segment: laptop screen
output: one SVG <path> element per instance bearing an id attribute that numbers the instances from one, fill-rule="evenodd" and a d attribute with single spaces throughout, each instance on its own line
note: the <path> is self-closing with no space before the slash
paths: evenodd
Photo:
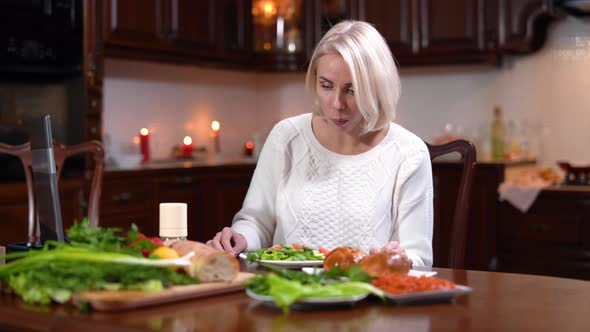
<path id="1" fill-rule="evenodd" d="M 57 173 L 53 150 L 51 126 L 51 117 L 47 114 L 34 120 L 30 137 L 32 156 L 32 164 L 34 196 L 36 211 L 39 222 L 41 243 L 43 243 L 47 240 L 55 240 L 60 242 L 64 242 L 64 236 L 62 224 L 59 195 L 57 181 Z"/>

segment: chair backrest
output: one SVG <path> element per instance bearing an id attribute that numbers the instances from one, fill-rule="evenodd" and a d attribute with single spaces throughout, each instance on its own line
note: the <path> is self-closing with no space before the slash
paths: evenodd
<path id="1" fill-rule="evenodd" d="M 473 177 L 476 160 L 476 151 L 475 147 L 471 142 L 464 140 L 456 140 L 440 145 L 431 145 L 426 143 L 429 150 L 431 160 L 441 156 L 453 153 L 460 153 L 463 166 L 458 190 L 458 194 L 450 226 L 450 233 L 448 251 L 448 266 L 441 266 L 451 268 L 465 268 L 465 262 L 466 246 L 468 231 L 469 202 L 473 181 Z M 434 226 L 435 238 L 442 230 L 437 228 L 441 227 L 440 223 L 435 220 Z"/>
<path id="2" fill-rule="evenodd" d="M 64 162 L 71 156 L 81 154 L 89 154 L 92 158 L 93 164 L 91 177 L 86 171 L 84 176 L 91 179 L 88 197 L 88 218 L 90 226 L 97 226 L 99 215 L 99 201 L 101 192 L 102 178 L 104 170 L 104 147 L 99 141 L 93 140 L 76 145 L 68 146 L 54 142 L 53 148 L 58 181 L 61 177 Z M 28 197 L 28 241 L 31 243 L 38 242 L 40 237 L 39 223 L 36 214 L 33 186 L 32 159 L 32 154 L 29 142 L 14 146 L 0 143 L 0 153 L 11 155 L 18 157 L 24 166 Z"/>

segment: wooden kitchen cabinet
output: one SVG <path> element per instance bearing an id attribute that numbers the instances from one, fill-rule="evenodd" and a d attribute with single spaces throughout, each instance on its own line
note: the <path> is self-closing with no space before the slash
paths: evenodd
<path id="1" fill-rule="evenodd" d="M 388 42 L 399 64 L 403 67 L 420 65 L 485 63 L 498 64 L 503 53 L 532 52 L 538 49 L 546 38 L 547 25 L 555 18 L 552 0 L 449 0 L 445 1 L 425 0 L 292 0 L 297 12 L 294 26 L 285 27 L 283 39 L 275 37 L 279 24 L 263 23 L 253 15 L 253 0 L 205 0 L 201 1 L 179 0 L 122 1 L 114 0 L 94 0 L 102 3 L 100 11 L 104 52 L 107 56 L 133 58 L 164 62 L 197 64 L 250 70 L 275 71 L 304 71 L 314 47 L 329 27 L 344 19 L 359 19 L 374 24 Z M 296 41 L 291 50 L 289 38 L 294 36 Z"/>
<path id="2" fill-rule="evenodd" d="M 158 229 L 154 222 L 154 214 L 158 210 L 154 208 L 155 194 L 155 184 L 148 180 L 141 177 L 133 176 L 126 176 L 120 173 L 111 173 L 107 172 L 104 177 L 100 202 L 99 219 L 99 225 L 105 227 L 119 227 L 126 230 L 134 223 L 138 226 L 141 231 L 147 234 L 157 234 Z"/>
<path id="3" fill-rule="evenodd" d="M 106 171 L 103 187 L 103 194 L 101 198 L 100 225 L 128 228 L 132 222 L 136 224 L 142 232 L 157 237 L 159 229 L 159 203 L 170 202 L 187 203 L 188 233 L 189 239 L 204 242 L 210 239 L 225 226 L 230 226 L 234 215 L 238 212 L 241 207 L 255 168 L 255 164 L 242 164 L 238 165 L 202 166 L 159 169 L 146 169 L 123 171 Z"/>
<path id="4" fill-rule="evenodd" d="M 117 45 L 118 46 L 139 49 L 159 49 L 164 47 L 164 40 L 170 29 L 163 24 L 169 24 L 170 21 L 168 17 L 164 18 L 165 10 L 164 1 L 160 0 L 104 0 L 102 13 L 103 15 L 103 36 L 105 44 L 111 46 Z"/>
<path id="5" fill-rule="evenodd" d="M 249 21 L 245 13 L 249 1 L 225 0 L 166 0 L 132 1 L 104 0 L 101 12 L 102 35 L 105 54 L 111 56 L 167 62 L 180 63 L 214 63 L 229 59 L 243 60 L 250 53 L 247 44 L 249 40 Z"/>
<path id="6" fill-rule="evenodd" d="M 497 12 L 493 2 L 488 0 L 451 0 L 447 1 L 421 0 L 379 0 L 375 1 L 359 1 L 359 19 L 373 23 L 384 36 L 393 52 L 396 59 L 401 66 L 433 64 L 498 63 L 499 57 L 496 46 Z"/>
<path id="7" fill-rule="evenodd" d="M 544 190 L 539 195 L 534 203 L 526 213 L 521 212 L 507 202 L 502 203 L 499 210 L 498 247 L 498 271 L 537 274 L 590 280 L 590 189 L 586 186 L 580 187 L 556 187 Z"/>

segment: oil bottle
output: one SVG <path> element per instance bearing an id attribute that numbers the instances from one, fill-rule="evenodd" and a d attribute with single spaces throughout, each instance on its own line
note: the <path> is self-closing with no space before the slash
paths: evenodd
<path id="1" fill-rule="evenodd" d="M 492 160 L 497 161 L 503 161 L 505 156 L 505 128 L 502 116 L 502 110 L 497 105 L 494 109 L 494 114 L 493 119 L 491 125 L 491 140 Z"/>

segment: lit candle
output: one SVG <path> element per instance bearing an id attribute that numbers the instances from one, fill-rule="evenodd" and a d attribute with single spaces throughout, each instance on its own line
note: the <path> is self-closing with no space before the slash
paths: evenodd
<path id="1" fill-rule="evenodd" d="M 213 121 L 211 124 L 212 133 L 211 134 L 214 140 L 214 149 L 216 153 L 219 153 L 220 151 L 220 140 L 219 136 L 220 126 L 220 122 L 218 121 Z"/>
<path id="2" fill-rule="evenodd" d="M 145 162 L 149 161 L 150 157 L 149 146 L 149 130 L 146 128 L 142 128 L 140 131 L 139 140 L 140 138 L 140 149 L 142 156 L 142 161 Z"/>
<path id="3" fill-rule="evenodd" d="M 254 145 L 252 141 L 247 141 L 244 146 L 244 155 L 249 157 L 253 156 Z"/>
<path id="4" fill-rule="evenodd" d="M 189 136 L 185 136 L 183 140 L 182 149 L 182 154 L 184 158 L 192 158 L 193 148 L 192 138 Z"/>

